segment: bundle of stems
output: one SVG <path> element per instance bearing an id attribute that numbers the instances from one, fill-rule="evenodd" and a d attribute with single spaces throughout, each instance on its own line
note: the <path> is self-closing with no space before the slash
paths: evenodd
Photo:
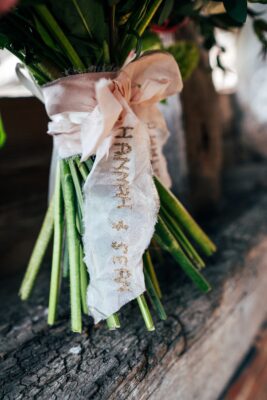
<path id="1" fill-rule="evenodd" d="M 63 0 L 59 2 L 22 0 L 19 7 L 0 21 L 0 46 L 7 48 L 20 58 L 28 67 L 30 71 L 40 85 L 68 74 L 90 71 L 105 71 L 120 67 L 125 61 L 130 51 L 136 46 L 137 57 L 141 37 L 155 14 L 163 4 L 164 0 L 125 0 L 108 1 L 86 0 Z M 90 278 L 84 263 L 83 232 L 83 185 L 93 165 L 92 158 L 82 163 L 78 155 L 69 159 L 59 160 L 57 168 L 55 190 L 38 237 L 25 275 L 20 290 L 21 299 L 26 300 L 30 296 L 44 256 L 53 235 L 53 251 L 49 303 L 48 322 L 51 326 L 55 321 L 62 277 L 70 280 L 71 329 L 75 332 L 82 332 L 82 313 L 87 314 L 86 293 Z M 200 271 L 205 264 L 201 256 L 208 257 L 216 250 L 215 246 L 184 208 L 177 198 L 155 177 L 155 182 L 159 195 L 161 205 L 153 240 L 159 247 L 170 253 L 189 278 L 205 293 L 210 290 L 210 286 Z M 152 305 L 160 319 L 167 319 L 161 300 L 162 295 L 151 257 L 151 249 L 147 249 L 143 257 L 146 293 L 136 299 L 148 330 L 154 330 L 154 325 L 147 301 Z M 120 325 L 118 314 L 114 314 L 107 319 L 107 324 L 110 329 L 117 329 Z"/>
<path id="2" fill-rule="evenodd" d="M 82 332 L 82 313 L 87 314 L 86 293 L 90 278 L 84 263 L 84 252 L 82 239 L 83 229 L 83 200 L 82 187 L 92 167 L 93 163 L 91 159 L 85 162 L 81 162 L 79 157 L 75 157 L 58 161 L 54 194 L 52 198 L 20 289 L 20 295 L 23 301 L 28 299 L 32 289 L 53 232 L 53 250 L 48 313 L 48 322 L 51 326 L 56 320 L 57 308 L 62 277 L 70 279 L 71 319 L 71 327 L 74 332 Z M 215 246 L 193 219 L 174 195 L 155 177 L 155 182 L 160 198 L 161 206 L 153 240 L 162 248 L 169 252 L 188 276 L 203 293 L 210 291 L 210 285 L 199 271 L 206 265 L 191 242 L 192 241 L 204 256 L 210 256 L 215 250 Z M 146 294 L 140 296 L 136 299 L 148 330 L 154 330 L 154 323 L 146 300 L 146 296 L 155 310 L 160 319 L 166 319 L 166 314 L 161 299 L 161 290 L 151 258 L 149 248 L 143 256 L 146 288 Z M 120 325 L 119 318 L 116 313 L 107 319 L 107 324 L 110 329 L 117 329 Z"/>

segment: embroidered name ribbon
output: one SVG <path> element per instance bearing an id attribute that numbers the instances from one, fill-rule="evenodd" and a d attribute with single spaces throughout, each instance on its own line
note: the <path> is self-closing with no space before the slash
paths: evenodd
<path id="1" fill-rule="evenodd" d="M 65 158 L 78 154 L 82 154 L 82 160 L 86 160 L 92 155 L 96 156 L 92 169 L 84 185 L 84 238 L 85 260 L 90 276 L 90 282 L 87 295 L 89 314 L 93 316 L 95 323 L 110 316 L 125 304 L 137 297 L 145 291 L 142 256 L 152 237 L 159 207 L 158 195 L 154 185 L 150 157 L 151 144 L 148 123 L 153 121 L 153 115 L 159 112 L 155 104 L 182 89 L 182 83 L 178 67 L 173 57 L 166 53 L 156 52 L 143 56 L 139 59 L 127 65 L 117 73 L 88 73 L 62 78 L 42 88 L 47 112 L 51 120 L 49 124 L 48 133 L 54 136 L 54 140 L 60 157 Z"/>

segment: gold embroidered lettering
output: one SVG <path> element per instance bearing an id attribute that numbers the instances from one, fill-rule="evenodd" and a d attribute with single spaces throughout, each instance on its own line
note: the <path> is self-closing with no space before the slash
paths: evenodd
<path id="1" fill-rule="evenodd" d="M 121 148 L 115 152 L 115 155 L 125 155 L 130 153 L 132 149 L 132 148 L 129 144 L 124 142 L 119 142 L 121 143 L 114 143 L 115 146 L 119 146 Z"/>
<path id="2" fill-rule="evenodd" d="M 120 292 L 130 291 L 130 284 L 129 279 L 131 276 L 131 274 L 129 270 L 125 268 L 118 268 L 120 269 L 115 269 L 116 276 L 114 280 L 116 282 L 120 285 L 118 289 Z"/>
<path id="3" fill-rule="evenodd" d="M 124 223 L 124 221 L 123 220 L 119 220 L 117 223 L 113 223 L 112 226 L 112 228 L 117 230 L 118 231 L 123 230 L 121 229 L 126 230 L 128 229 L 128 225 Z"/>
<path id="4" fill-rule="evenodd" d="M 124 169 L 126 170 L 130 170 L 128 169 L 130 168 L 125 165 L 130 161 L 129 158 L 125 157 L 118 156 L 114 156 L 114 161 L 120 161 L 121 163 L 116 167 L 114 167 L 114 170 L 117 171 L 117 170 L 120 171 Z"/>
<path id="5" fill-rule="evenodd" d="M 123 254 L 127 254 L 128 252 L 128 245 L 122 242 L 113 241 L 112 244 L 112 248 L 114 248 L 116 250 L 122 249 L 123 250 Z"/>
<path id="6" fill-rule="evenodd" d="M 119 129 L 121 130 L 119 131 L 122 131 L 122 134 L 120 135 L 114 136 L 117 138 L 131 138 L 134 136 L 130 135 L 127 136 L 127 132 L 130 130 L 135 129 L 132 127 L 123 127 Z"/>
<path id="7" fill-rule="evenodd" d="M 130 193 L 129 172 L 129 165 L 130 159 L 127 155 L 131 153 L 132 149 L 131 145 L 127 141 L 133 137 L 129 131 L 134 128 L 123 127 L 115 137 L 115 141 L 114 145 L 112 173 L 114 177 L 114 185 L 116 189 L 115 196 L 119 200 L 117 204 L 117 209 L 128 208 L 132 208 L 132 202 Z M 127 267 L 128 265 L 128 244 L 122 240 L 112 241 L 111 247 L 120 255 L 113 256 L 112 260 L 114 264 L 120 267 L 120 268 L 115 269 L 115 276 L 114 281 L 119 284 L 118 291 L 121 292 L 130 291 L 130 280 L 131 274 Z M 122 219 L 117 222 L 112 224 L 112 228 L 118 231 L 125 230 L 129 228 Z"/>
<path id="8" fill-rule="evenodd" d="M 122 265 L 127 266 L 128 260 L 129 259 L 125 256 L 113 256 L 113 264 L 118 264 Z"/>

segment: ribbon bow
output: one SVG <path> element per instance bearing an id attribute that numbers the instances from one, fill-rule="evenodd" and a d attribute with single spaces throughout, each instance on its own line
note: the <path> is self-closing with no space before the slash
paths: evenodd
<path id="1" fill-rule="evenodd" d="M 107 151 L 112 142 L 111 138 L 113 129 L 123 123 L 127 114 L 131 117 L 133 124 L 136 117 L 151 122 L 156 115 L 157 125 L 164 126 L 165 122 L 156 106 L 157 103 L 173 94 L 182 90 L 182 81 L 178 67 L 172 56 L 166 53 L 156 52 L 145 56 L 127 65 L 118 73 L 91 73 L 63 78 L 45 86 L 43 91 L 48 114 L 52 120 L 49 124 L 48 134 L 54 135 L 61 159 L 78 154 L 82 154 L 82 160 L 85 160 L 96 152 L 105 139 L 109 138 L 108 142 Z"/>
<path id="2" fill-rule="evenodd" d="M 49 125 L 49 133 L 53 135 L 61 158 L 82 154 L 82 160 L 86 160 L 91 154 L 96 154 L 94 165 L 84 185 L 84 237 L 85 261 L 89 271 L 90 277 L 87 299 L 89 312 L 97 322 L 119 310 L 123 305 L 145 292 L 142 257 L 152 237 L 159 207 L 158 195 L 154 185 L 151 164 L 149 124 L 156 127 L 163 124 L 163 118 L 156 106 L 159 101 L 182 89 L 182 81 L 178 67 L 172 55 L 157 52 L 143 56 L 138 60 L 127 65 L 119 73 L 94 74 L 90 73 L 63 78 L 44 87 L 43 92 L 47 111 L 52 121 Z"/>

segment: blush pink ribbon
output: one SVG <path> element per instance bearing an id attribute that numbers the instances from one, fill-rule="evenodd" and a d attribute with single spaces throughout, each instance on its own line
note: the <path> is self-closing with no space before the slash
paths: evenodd
<path id="1" fill-rule="evenodd" d="M 55 137 L 55 144 L 58 149 L 60 158 L 65 158 L 81 153 L 83 161 L 95 153 L 98 147 L 108 138 L 106 153 L 112 142 L 112 131 L 122 124 L 127 114 L 135 124 L 136 117 L 148 123 L 151 116 L 157 114 L 157 121 L 162 125 L 164 121 L 156 106 L 158 102 L 177 92 L 182 90 L 182 79 L 176 62 L 171 55 L 161 52 L 155 52 L 143 56 L 137 60 L 123 67 L 121 71 L 108 73 L 88 73 L 70 76 L 53 82 L 43 87 L 44 100 L 47 112 L 52 121 L 49 124 L 48 133 Z"/>

